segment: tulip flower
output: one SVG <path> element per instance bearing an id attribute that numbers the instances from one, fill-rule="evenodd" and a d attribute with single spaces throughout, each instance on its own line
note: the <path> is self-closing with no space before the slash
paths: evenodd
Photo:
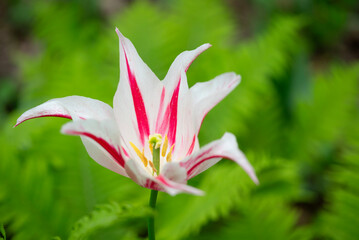
<path id="1" fill-rule="evenodd" d="M 189 89 L 187 82 L 186 73 L 190 65 L 198 55 L 210 47 L 210 44 L 205 44 L 194 50 L 181 53 L 173 62 L 164 80 L 160 81 L 142 60 L 130 40 L 125 37 L 115 28 L 119 38 L 120 56 L 120 81 L 113 102 L 113 108 L 107 104 L 98 100 L 77 96 L 71 96 L 53 99 L 27 111 L 18 118 L 16 126 L 27 120 L 42 117 L 59 117 L 73 120 L 64 125 L 60 131 L 65 134 L 80 136 L 88 153 L 97 163 L 119 174 L 131 179 L 141 186 L 153 190 L 166 192 L 171 195 L 182 193 L 201 195 L 203 191 L 187 185 L 187 181 L 214 165 L 223 158 L 232 160 L 244 169 L 254 182 L 258 183 L 254 170 L 243 154 L 238 148 L 235 136 L 226 132 L 223 137 L 200 148 L 198 140 L 198 135 L 202 121 L 208 112 L 240 83 L 240 76 L 233 73 L 226 73 L 218 76 L 211 81 L 198 83 Z"/>

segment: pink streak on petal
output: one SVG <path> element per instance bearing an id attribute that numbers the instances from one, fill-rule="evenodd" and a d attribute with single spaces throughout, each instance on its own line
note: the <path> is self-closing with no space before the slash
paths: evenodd
<path id="1" fill-rule="evenodd" d="M 43 117 L 59 117 L 64 118 L 71 119 L 73 118 L 69 115 L 61 114 L 47 114 L 43 115 L 39 115 L 32 117 L 26 118 L 16 123 L 17 124 L 13 127 L 17 127 L 17 126 L 25 121 L 32 119 Z"/>
<path id="2" fill-rule="evenodd" d="M 157 130 L 158 130 L 157 132 L 164 135 L 167 134 L 168 127 L 169 123 L 170 109 L 170 105 L 168 105 L 165 112 L 163 117 L 160 122 L 161 122 L 161 124 Z"/>
<path id="3" fill-rule="evenodd" d="M 161 175 L 159 175 L 156 179 L 160 181 L 166 185 L 170 187 L 171 187 L 171 184 L 167 182 L 165 178 Z"/>
<path id="4" fill-rule="evenodd" d="M 125 151 L 124 147 L 121 147 L 124 154 L 128 157 L 130 157 L 126 150 Z"/>
<path id="5" fill-rule="evenodd" d="M 155 178 L 165 185 L 170 188 L 178 188 L 166 180 L 166 178 L 165 178 L 161 175 L 160 175 Z"/>
<path id="6" fill-rule="evenodd" d="M 147 179 L 145 184 L 144 187 L 150 189 L 155 190 L 159 190 L 158 184 L 155 182 L 149 179 Z"/>
<path id="7" fill-rule="evenodd" d="M 207 157 L 201 160 L 191 167 L 187 172 L 188 179 L 189 178 L 190 178 L 191 175 L 196 168 L 201 164 L 207 160 L 215 158 L 227 158 L 226 156 L 220 155 L 214 155 Z"/>
<path id="8" fill-rule="evenodd" d="M 173 94 L 169 105 L 170 111 L 169 121 L 168 138 L 170 145 L 173 145 L 175 142 L 177 126 L 177 118 L 178 100 L 179 91 L 181 80 L 182 79 L 179 79 L 177 87 L 175 89 Z"/>
<path id="9" fill-rule="evenodd" d="M 123 48 L 126 61 L 128 75 L 129 77 L 129 82 L 131 90 L 137 120 L 141 143 L 142 143 L 143 146 L 145 140 L 149 135 L 149 124 L 148 120 L 144 103 L 141 92 L 138 86 L 136 79 L 134 75 L 131 71 L 128 61 L 128 60 L 124 47 L 122 46 Z"/>
<path id="10" fill-rule="evenodd" d="M 123 158 L 119 152 L 120 151 L 117 151 L 115 147 L 110 144 L 105 140 L 92 134 L 87 132 L 73 131 L 68 131 L 67 133 L 75 135 L 80 135 L 88 137 L 92 139 L 96 142 L 108 152 L 116 161 L 121 167 L 124 167 L 125 165 L 124 159 Z"/>
<path id="11" fill-rule="evenodd" d="M 156 128 L 156 132 L 158 133 L 163 133 L 161 132 L 160 132 L 160 128 L 161 124 L 160 118 L 163 110 L 164 99 L 165 95 L 165 87 L 163 87 L 161 95 L 160 103 L 158 112 L 157 117 Z"/>
<path id="12" fill-rule="evenodd" d="M 165 187 L 170 188 L 166 190 L 165 191 L 171 195 L 175 195 L 181 192 L 185 192 L 197 195 L 203 195 L 204 193 L 200 190 L 196 189 L 181 183 L 174 182 L 161 175 L 160 174 L 157 178 L 156 176 L 156 180 L 161 182 Z"/>
<path id="13" fill-rule="evenodd" d="M 204 193 L 200 190 L 191 187 L 186 185 L 186 184 L 174 182 L 161 175 L 160 174 L 157 178 L 156 176 L 156 181 L 149 179 L 148 178 L 143 186 L 147 188 L 160 191 L 164 191 L 170 194 L 171 195 L 175 195 L 181 192 L 185 192 L 197 195 L 203 195 Z"/>
<path id="14" fill-rule="evenodd" d="M 207 154 L 212 151 L 212 148 L 210 148 L 203 152 L 195 158 L 191 157 L 188 161 L 184 162 L 180 162 L 180 166 L 185 168 L 187 169 L 191 166 L 193 162 L 196 162 L 196 160 L 201 158 Z"/>
<path id="15" fill-rule="evenodd" d="M 186 156 L 190 156 L 188 155 L 192 154 L 194 147 L 196 138 L 196 134 L 195 136 L 194 134 L 192 142 L 188 151 L 186 155 Z"/>

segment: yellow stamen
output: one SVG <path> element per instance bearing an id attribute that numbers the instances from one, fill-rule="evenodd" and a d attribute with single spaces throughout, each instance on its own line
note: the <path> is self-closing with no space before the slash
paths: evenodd
<path id="1" fill-rule="evenodd" d="M 170 149 L 169 153 L 167 155 L 166 160 L 167 162 L 171 162 L 172 158 L 172 152 L 174 145 L 175 144 L 173 144 Z"/>
<path id="2" fill-rule="evenodd" d="M 141 152 L 131 141 L 130 144 L 135 151 L 136 153 L 139 157 L 143 163 L 146 168 L 148 164 L 148 161 L 146 157 L 144 155 L 144 150 Z"/>
<path id="3" fill-rule="evenodd" d="M 151 152 L 151 155 L 153 155 L 153 144 L 149 143 L 149 147 Z"/>
<path id="4" fill-rule="evenodd" d="M 141 158 L 142 161 L 145 166 L 146 167 L 147 167 L 148 161 L 148 160 L 145 155 L 144 152 L 144 148 L 142 151 L 142 157 L 144 158 Z"/>
<path id="5" fill-rule="evenodd" d="M 151 161 L 149 161 L 149 164 L 153 171 L 154 174 L 156 172 L 157 174 L 157 171 L 155 167 L 154 166 L 153 162 Z"/>
<path id="6" fill-rule="evenodd" d="M 162 153 L 161 151 L 162 157 L 165 157 L 168 145 L 168 140 L 167 135 L 165 135 L 165 139 L 162 147 Z"/>

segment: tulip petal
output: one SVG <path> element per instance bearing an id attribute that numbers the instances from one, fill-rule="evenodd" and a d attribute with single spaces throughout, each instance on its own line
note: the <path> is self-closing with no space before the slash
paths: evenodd
<path id="1" fill-rule="evenodd" d="M 187 170 L 187 179 L 190 179 L 211 167 L 223 158 L 232 160 L 242 167 L 255 183 L 258 184 L 258 180 L 252 167 L 242 152 L 238 148 L 237 142 L 235 136 L 230 133 L 225 133 L 223 137 L 220 139 L 212 142 L 203 147 L 198 151 L 180 162 L 179 164 Z"/>
<path id="2" fill-rule="evenodd" d="M 68 96 L 68 97 L 53 99 L 46 102 L 36 107 L 29 110 L 24 113 L 19 117 L 15 126 L 17 126 L 23 122 L 30 119 L 42 117 L 59 117 L 71 119 L 75 120 L 78 119 L 102 119 L 113 118 L 113 113 L 112 108 L 108 105 L 98 100 L 93 99 L 79 96 Z"/>
<path id="3" fill-rule="evenodd" d="M 146 185 L 149 179 L 153 178 L 153 176 L 148 172 L 147 172 L 145 168 L 140 165 L 140 160 L 137 161 L 133 159 L 135 158 L 131 158 L 126 160 L 125 169 L 126 172 L 129 177 L 140 186 L 147 187 Z"/>
<path id="4" fill-rule="evenodd" d="M 61 117 L 74 120 L 74 122 L 64 126 L 63 131 L 67 128 L 70 128 L 74 124 L 75 129 L 81 127 L 77 125 L 85 124 L 86 129 L 96 120 L 114 122 L 113 110 L 109 105 L 97 100 L 79 96 L 68 96 L 68 97 L 53 99 L 27 111 L 19 117 L 15 126 L 17 126 L 27 120 L 42 117 Z M 127 176 L 123 168 L 114 161 L 120 161 L 117 156 L 117 160 L 106 151 L 98 144 L 82 136 L 81 138 L 90 156 L 101 165 L 122 175 Z M 118 133 L 115 130 L 111 129 L 111 131 L 107 130 L 107 132 Z M 108 149 L 111 149 L 110 144 L 108 144 Z M 99 134 L 92 134 L 96 137 Z M 108 129 L 113 124 L 109 124 Z M 102 143 L 106 145 L 106 140 Z M 115 139 L 113 136 L 111 139 Z M 79 123 L 74 123 L 79 121 Z M 88 123 L 83 123 L 88 121 Z"/>
<path id="5" fill-rule="evenodd" d="M 170 93 L 172 93 L 176 87 L 180 78 L 182 74 L 182 72 L 187 72 L 188 69 L 192 62 L 203 52 L 208 49 L 211 45 L 207 43 L 206 43 L 195 49 L 190 51 L 185 51 L 178 55 L 170 67 L 170 68 L 166 76 L 163 81 L 167 91 Z M 186 84 L 187 86 L 187 81 Z"/>
<path id="6" fill-rule="evenodd" d="M 195 114 L 194 110 L 192 106 L 192 100 L 191 93 L 187 92 L 184 97 L 181 98 L 181 103 L 178 108 L 177 125 L 177 132 L 175 140 L 175 146 L 173 154 L 175 160 L 179 160 L 185 158 L 193 152 L 199 150 L 199 144 L 197 135 L 198 133 L 195 128 L 194 121 L 195 123 Z"/>
<path id="7" fill-rule="evenodd" d="M 196 195 L 204 195 L 204 192 L 198 189 L 185 184 L 177 183 L 179 182 L 172 181 L 162 175 L 161 175 L 157 177 L 156 177 L 154 181 L 162 188 L 162 192 L 163 191 L 173 196 L 174 196 L 180 193 L 186 193 Z"/>
<path id="8" fill-rule="evenodd" d="M 123 138 L 134 143 L 138 147 L 142 148 L 150 133 L 154 131 L 158 109 L 160 104 L 161 92 L 163 88 L 163 84 L 161 82 L 150 69 L 142 60 L 130 40 L 126 38 L 116 28 L 116 31 L 119 37 L 120 55 L 120 81 L 114 99 L 114 111 L 121 134 Z"/>
<path id="9" fill-rule="evenodd" d="M 191 98 L 189 94 L 187 81 L 186 72 L 190 65 L 195 59 L 200 54 L 211 46 L 210 44 L 204 44 L 194 50 L 182 52 L 173 62 L 164 80 L 163 79 L 164 89 L 161 95 L 160 105 L 157 116 L 156 133 L 168 136 L 169 145 L 175 144 L 173 156 L 177 159 L 187 156 L 186 154 L 198 148 L 197 134 L 193 126 L 188 122 L 194 122 L 192 111 Z"/>
<path id="10" fill-rule="evenodd" d="M 165 192 L 173 196 L 180 193 L 187 193 L 195 195 L 204 195 L 203 191 L 190 186 L 186 185 L 186 170 L 178 165 L 173 165 L 169 164 L 169 166 L 163 170 L 163 173 L 156 177 L 152 176 L 137 164 L 136 162 L 130 160 L 126 162 L 125 168 L 128 175 L 132 180 L 143 187 L 151 189 Z"/>
<path id="11" fill-rule="evenodd" d="M 169 139 L 170 144 L 173 144 L 175 141 L 177 131 L 178 102 L 180 101 L 183 106 L 183 103 L 181 100 L 185 98 L 188 91 L 187 79 L 185 74 L 190 65 L 195 59 L 200 54 L 211 46 L 210 44 L 204 44 L 194 50 L 182 52 L 180 55 L 178 55 L 172 64 L 164 80 L 163 79 L 164 88 L 161 95 L 160 108 L 159 106 L 157 117 L 156 132 L 163 134 L 167 134 Z"/>
<path id="12" fill-rule="evenodd" d="M 232 72 L 233 73 L 228 73 L 222 74 L 210 81 L 197 83 L 190 89 L 192 95 L 194 112 L 195 116 L 195 124 L 196 124 L 195 128 L 198 134 L 202 122 L 207 113 L 224 98 L 240 83 L 241 77 Z"/>
<path id="13" fill-rule="evenodd" d="M 96 121 L 98 120 L 79 120 L 77 121 L 68 123 L 63 126 L 61 130 L 62 133 L 70 135 L 75 135 L 80 136 L 86 149 L 91 157 L 98 163 L 103 166 L 111 170 L 124 176 L 128 176 L 124 169 L 125 163 L 120 150 L 120 146 L 119 139 L 117 136 L 118 132 L 116 123 L 112 120 Z"/>
<path id="14" fill-rule="evenodd" d="M 155 131 L 163 135 L 167 135 L 169 144 L 170 146 L 174 145 L 173 152 L 173 160 L 181 159 L 185 157 L 190 153 L 199 148 L 196 130 L 193 123 L 195 119 L 193 114 L 191 94 L 190 91 L 186 90 L 187 86 L 187 80 L 186 75 L 184 71 L 183 71 L 177 86 L 171 97 L 169 102 L 166 107 L 163 115 L 160 115 L 158 123 L 162 123 L 157 127 Z"/>

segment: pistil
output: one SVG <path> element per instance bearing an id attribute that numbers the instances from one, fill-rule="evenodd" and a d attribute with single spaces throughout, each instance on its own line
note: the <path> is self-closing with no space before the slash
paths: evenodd
<path id="1" fill-rule="evenodd" d="M 152 144 L 152 149 L 153 147 L 152 154 L 152 160 L 154 167 L 157 171 L 156 171 L 158 176 L 160 173 L 160 149 L 162 142 L 162 136 L 159 134 L 149 135 L 149 143 Z"/>
<path id="2" fill-rule="evenodd" d="M 168 153 L 167 151 L 169 146 L 168 143 L 168 139 L 166 134 L 163 142 L 162 139 L 162 135 L 160 134 L 154 134 L 149 136 L 148 144 L 152 157 L 152 161 L 151 159 L 146 157 L 145 154 L 145 150 L 146 149 L 142 148 L 142 151 L 138 148 L 131 141 L 130 144 L 142 162 L 145 167 L 149 166 L 152 170 L 152 175 L 154 175 L 158 176 L 160 172 L 160 167 L 161 157 L 165 159 L 167 163 L 172 161 L 172 152 L 174 148 L 174 144 L 170 147 Z"/>

